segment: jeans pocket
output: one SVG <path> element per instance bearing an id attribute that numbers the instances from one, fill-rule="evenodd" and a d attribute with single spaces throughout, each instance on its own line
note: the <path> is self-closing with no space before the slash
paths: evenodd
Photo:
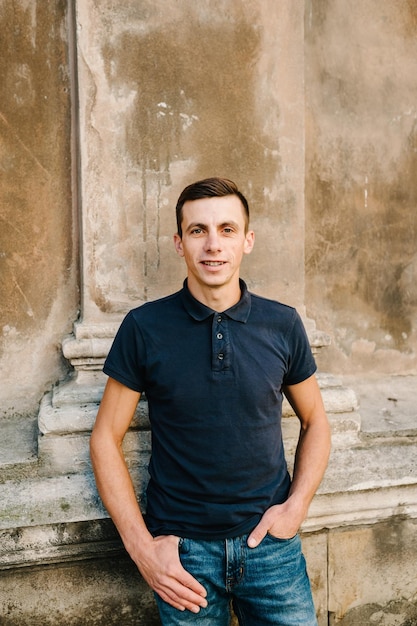
<path id="1" fill-rule="evenodd" d="M 186 538 L 180 537 L 179 540 L 178 546 L 178 550 L 180 555 L 188 553 L 190 548 L 189 543 Z"/>
<path id="2" fill-rule="evenodd" d="M 298 534 L 297 532 L 297 534 L 290 538 L 283 538 L 277 537 L 268 532 L 265 538 L 267 538 L 276 543 L 288 543 L 292 542 L 297 538 Z"/>

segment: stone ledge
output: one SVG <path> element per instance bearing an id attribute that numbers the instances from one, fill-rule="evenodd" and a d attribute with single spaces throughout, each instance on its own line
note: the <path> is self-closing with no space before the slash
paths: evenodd
<path id="1" fill-rule="evenodd" d="M 333 494 L 323 493 L 317 494 L 311 505 L 309 515 L 302 527 L 302 532 L 313 532 L 325 529 L 348 527 L 375 523 L 395 517 L 401 516 L 411 518 L 417 518 L 417 483 L 414 479 L 414 482 L 393 484 L 383 484 L 379 487 L 364 488 L 356 491 L 352 490 Z"/>
<path id="2" fill-rule="evenodd" d="M 15 528 L 0 530 L 0 569 L 8 569 L 43 564 L 60 563 L 68 561 L 83 560 L 94 558 L 107 557 L 124 551 L 123 545 L 116 529 L 110 519 L 99 519 L 90 521 L 76 522 L 63 522 L 46 525 L 32 526 L 19 528 L 18 534 Z"/>
<path id="3" fill-rule="evenodd" d="M 71 485 L 66 484 L 66 478 L 57 480 L 32 483 L 28 488 L 44 494 L 36 503 L 27 504 L 27 490 L 13 490 L 15 497 L 12 511 L 5 500 L 4 490 L 0 490 L 2 508 L 8 507 L 7 521 L 0 516 L 0 569 L 102 556 L 123 550 L 120 540 L 90 481 L 71 476 Z M 379 488 L 366 488 L 337 493 L 321 493 L 316 496 L 311 506 L 308 518 L 302 527 L 301 533 L 310 533 L 328 529 L 343 528 L 373 524 L 395 517 L 417 518 L 417 497 L 416 482 L 400 483 L 396 485 L 383 485 Z"/>
<path id="4" fill-rule="evenodd" d="M 416 475 L 417 445 L 415 441 L 405 444 L 333 450 L 326 476 L 311 506 L 308 518 L 302 528 L 303 533 L 339 527 L 373 523 L 395 516 L 417 517 L 417 480 Z M 53 527 L 82 522 L 99 523 L 109 517 L 97 493 L 94 478 L 91 472 L 47 478 L 39 476 L 19 483 L 9 481 L 0 485 L 0 530 L 3 536 L 18 538 L 15 551 L 10 543 L 7 548 L 7 557 L 3 554 L 0 559 L 0 567 L 42 561 L 43 545 L 45 549 L 45 558 L 73 558 L 74 546 L 65 547 L 65 541 L 58 547 L 51 539 L 51 532 L 55 537 Z M 147 477 L 146 467 L 136 466 L 132 472 L 137 493 L 143 493 Z M 26 539 L 23 546 L 20 538 L 24 535 Z M 107 548 L 113 550 L 114 546 L 109 544 Z"/>
<path id="5" fill-rule="evenodd" d="M 30 564 L 78 558 L 89 558 L 96 549 L 100 554 L 118 549 L 111 537 L 102 536 L 86 543 L 85 537 L 72 534 L 68 540 L 68 527 L 75 524 L 88 535 L 96 524 L 111 523 L 97 493 L 89 462 L 86 458 L 79 464 L 77 454 L 87 455 L 89 434 L 98 404 L 90 402 L 73 408 L 74 391 L 81 392 L 78 399 L 87 397 L 87 387 L 99 396 L 102 380 L 92 387 L 89 372 L 84 384 L 71 382 L 58 388 L 57 393 L 45 395 L 39 423 L 42 430 L 41 445 L 50 446 L 49 459 L 56 458 L 50 467 L 41 456 L 34 472 L 29 476 L 4 481 L 0 486 L 0 530 L 3 547 L 0 551 L 0 567 L 20 567 Z M 374 426 L 373 417 L 368 420 L 368 410 L 375 410 L 370 397 L 370 405 L 362 404 L 362 432 L 359 433 L 360 422 L 356 411 L 330 415 L 333 429 L 333 440 L 338 438 L 337 427 L 348 430 L 340 434 L 346 445 L 333 447 L 328 470 L 310 509 L 309 516 L 302 528 L 303 534 L 334 528 L 374 523 L 396 516 L 417 517 L 417 438 L 414 434 L 413 400 L 415 379 L 394 382 L 406 386 L 407 393 L 401 406 L 410 407 L 404 418 L 398 412 L 392 431 L 379 432 Z M 126 451 L 138 494 L 143 493 L 147 479 L 146 463 L 149 457 L 149 436 L 146 405 L 141 405 L 126 441 Z M 289 456 L 298 436 L 298 421 L 284 418 L 285 441 Z M 55 444 L 63 441 L 72 454 L 59 458 L 59 444 L 53 453 Z M 338 380 L 328 378 L 323 387 L 334 389 Z M 386 393 L 394 397 L 386 381 Z M 53 474 L 61 463 L 60 475 Z M 35 468 L 33 454 L 30 459 L 31 467 Z M 370 389 L 364 385 L 361 394 Z"/>
<path id="6" fill-rule="evenodd" d="M 396 376 L 344 376 L 343 381 L 353 389 L 357 396 L 362 420 L 361 433 L 364 438 L 380 437 L 417 436 L 417 407 L 416 403 L 417 375 L 398 375 Z"/>
<path id="7" fill-rule="evenodd" d="M 54 388 L 52 392 L 45 395 L 41 403 L 38 420 L 40 436 L 38 446 L 39 451 L 40 471 L 44 476 L 49 476 L 86 471 L 90 468 L 89 449 L 89 435 L 92 429 L 104 388 L 106 377 L 100 372 L 80 372 L 76 377 Z M 340 379 L 325 373 L 318 376 L 325 406 L 332 426 L 333 442 L 337 448 L 357 443 L 360 427 L 360 415 L 356 412 L 357 402 L 355 393 L 350 389 L 345 387 Z M 143 396 L 139 404 L 129 431 L 125 439 L 124 448 L 129 466 L 137 465 L 144 466 L 148 461 L 150 449 L 150 439 L 147 401 Z M 283 433 L 288 454 L 294 453 L 299 434 L 299 422 L 293 418 L 294 413 L 288 401 L 284 398 L 283 411 Z"/>

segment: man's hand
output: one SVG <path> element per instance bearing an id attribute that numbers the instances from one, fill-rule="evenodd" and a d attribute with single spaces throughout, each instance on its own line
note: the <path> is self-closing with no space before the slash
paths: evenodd
<path id="1" fill-rule="evenodd" d="M 201 607 L 207 607 L 206 590 L 193 576 L 184 569 L 180 562 L 178 550 L 179 538 L 174 536 L 160 536 L 153 539 L 145 548 L 141 546 L 140 557 L 134 559 L 143 577 L 151 588 L 166 602 L 181 611 L 188 610 L 194 613 L 198 613 Z"/>
<path id="2" fill-rule="evenodd" d="M 305 513 L 298 507 L 294 506 L 290 497 L 285 503 L 278 505 L 274 505 L 265 512 L 260 521 L 248 538 L 248 546 L 254 548 L 258 546 L 268 533 L 275 537 L 282 539 L 289 539 L 295 536 L 298 531 L 300 526 L 304 519 Z"/>

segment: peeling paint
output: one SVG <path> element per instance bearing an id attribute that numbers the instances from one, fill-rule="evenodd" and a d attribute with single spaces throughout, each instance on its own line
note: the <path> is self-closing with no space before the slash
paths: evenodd
<path id="1" fill-rule="evenodd" d="M 232 3 L 226 15 L 206 16 L 203 7 L 188 3 L 172 6 L 162 17 L 159 4 L 150 5 L 144 22 L 143 12 L 132 8 L 134 3 L 127 3 L 122 12 L 108 3 L 100 13 L 91 10 L 85 23 L 91 26 L 90 39 L 81 39 L 82 57 L 95 95 L 86 99 L 86 120 L 98 133 L 84 141 L 97 144 L 97 148 L 91 147 L 91 154 L 113 153 L 120 164 L 116 176 L 123 176 L 123 169 L 129 172 L 129 189 L 106 191 L 105 203 L 114 205 L 112 226 L 97 213 L 89 223 L 99 225 L 91 238 L 91 269 L 88 282 L 88 295 L 103 314 L 122 311 L 143 300 L 172 288 L 169 280 L 179 273 L 179 265 L 169 261 L 170 273 L 163 269 L 161 259 L 172 255 L 171 238 L 175 228 L 173 205 L 177 183 L 179 193 L 185 170 L 188 174 L 184 184 L 195 178 L 216 174 L 227 175 L 252 190 L 251 201 L 260 217 L 273 210 L 274 198 L 264 195 L 263 188 L 277 189 L 280 164 L 279 136 L 266 132 L 259 85 L 260 60 L 264 45 L 262 19 L 257 7 L 245 8 L 239 3 Z M 94 203 L 100 188 L 100 171 L 93 184 L 90 171 L 89 176 Z M 90 53 L 91 39 L 96 36 L 95 45 L 100 46 L 101 54 L 95 58 Z M 279 123 L 279 108 L 274 111 L 273 121 Z M 117 98 L 119 107 L 107 108 Z M 171 177 L 174 171 L 181 172 L 181 177 Z M 122 19 L 127 11 L 130 20 Z"/>
<path id="2" fill-rule="evenodd" d="M 405 368 L 415 369 L 417 364 L 416 308 L 414 283 L 417 248 L 417 159 L 415 149 L 417 144 L 415 62 L 417 51 L 416 38 L 405 40 L 403 29 L 411 5 L 406 2 L 380 4 L 373 2 L 362 5 L 352 16 L 343 2 L 325 3 L 311 1 L 310 6 L 307 63 L 310 123 L 311 133 L 307 138 L 307 172 L 306 195 L 307 225 L 306 254 L 307 299 L 310 315 L 336 338 L 326 366 L 347 368 L 355 347 L 365 341 L 375 344 L 374 356 L 382 350 L 397 351 Z M 397 361 L 387 357 L 385 367 L 393 366 Z M 375 20 L 368 21 L 373 7 L 381 9 L 373 13 Z M 365 358 L 362 366 L 369 368 L 370 362 Z M 343 338 L 339 331 L 343 326 L 346 330 Z M 374 365 L 382 366 L 375 358 Z"/>
<path id="3" fill-rule="evenodd" d="M 11 402 L 18 409 L 23 389 L 50 384 L 51 368 L 44 360 L 57 329 L 68 327 L 68 317 L 76 315 L 76 272 L 72 234 L 72 213 L 70 183 L 70 111 L 66 16 L 66 1 L 51 3 L 7 0 L 0 5 L 1 50 L 0 81 L 2 88 L 0 94 L 0 326 L 0 365 L 2 410 Z M 39 360 L 30 372 L 23 363 L 16 372 L 9 372 L 18 343 L 24 345 L 25 341 L 28 349 L 31 343 L 44 344 L 39 353 Z M 67 296 L 61 288 L 65 283 L 75 302 L 62 317 L 61 312 L 54 320 L 51 314 L 60 296 L 67 302 Z M 55 377 L 62 373 L 62 362 L 58 366 L 54 357 Z M 28 397 L 22 397 L 22 402 L 27 409 Z M 36 404 L 39 390 L 31 400 Z M 24 360 L 28 363 L 32 360 L 28 354 Z M 18 379 L 24 371 L 25 381 Z"/>

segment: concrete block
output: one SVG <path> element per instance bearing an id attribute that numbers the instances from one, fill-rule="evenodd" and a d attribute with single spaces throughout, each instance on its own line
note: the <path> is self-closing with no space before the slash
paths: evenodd
<path id="1" fill-rule="evenodd" d="M 53 564 L 93 558 L 112 556 L 119 553 L 123 548 L 122 542 L 112 521 L 108 518 L 87 520 L 80 522 L 57 522 L 59 514 L 57 510 L 54 522 L 29 526 L 0 528 L 0 571 L 37 565 Z M 71 506 L 66 506 L 68 512 Z M 57 501 L 58 508 L 60 503 Z"/>
<path id="2" fill-rule="evenodd" d="M 16 529 L 60 523 L 88 520 L 95 520 L 106 518 L 107 514 L 98 495 L 92 472 L 81 475 L 73 474 L 63 476 L 25 479 L 19 482 L 10 481 L 0 484 L 0 529 Z M 136 485 L 138 494 L 140 486 Z"/>
<path id="3" fill-rule="evenodd" d="M 417 376 L 408 375 L 384 376 L 373 376 L 369 375 L 365 377 L 346 377 L 346 381 L 355 391 L 359 400 L 361 413 L 363 417 L 362 424 L 362 432 L 369 439 L 373 438 L 393 436 L 398 437 L 415 437 L 417 433 L 417 412 L 415 400 L 417 385 Z"/>
<path id="4" fill-rule="evenodd" d="M 327 601 L 328 601 L 327 594 L 327 531 L 320 532 L 322 533 L 306 534 L 302 534 L 302 540 L 303 552 L 306 558 L 307 568 L 311 584 L 314 602 L 319 626 L 328 626 Z"/>
<path id="5" fill-rule="evenodd" d="M 89 450 L 90 433 L 78 433 L 80 434 L 57 436 L 47 435 L 39 439 L 39 473 L 43 476 L 54 476 L 66 474 L 82 473 L 91 470 L 91 464 Z M 123 444 L 123 448 L 127 464 L 130 469 L 137 468 L 146 468 L 149 464 L 151 440 L 150 431 L 137 431 L 131 430 L 126 434 Z"/>
<path id="6" fill-rule="evenodd" d="M 417 623 L 417 604 L 403 599 L 382 604 L 373 604 L 361 606 L 351 610 L 340 620 L 335 621 L 334 614 L 329 614 L 329 626 L 333 626 L 336 624 L 339 626 L 415 626 Z"/>
<path id="7" fill-rule="evenodd" d="M 100 626 L 158 626 L 160 623 L 153 594 L 141 577 L 135 565 L 124 553 L 118 556 L 72 562 L 58 565 L 27 568 L 0 572 L 0 621 L 3 626 L 51 626 L 59 624 L 65 625 Z"/>
<path id="8" fill-rule="evenodd" d="M 415 540 L 417 528 L 417 520 L 398 517 L 371 526 L 345 530 L 330 531 L 328 540 L 329 560 L 329 610 L 333 615 L 333 620 L 335 624 L 342 620 L 345 614 L 356 607 L 375 603 L 384 605 L 393 600 L 404 599 L 410 601 L 415 600 L 417 592 L 417 544 Z"/>
<path id="9" fill-rule="evenodd" d="M 57 434 L 90 433 L 93 427 L 103 392 L 103 386 L 92 387 L 80 385 L 75 382 L 56 386 L 52 392 L 45 394 L 41 402 L 38 418 L 38 425 L 39 431 L 42 435 Z M 131 424 L 131 428 L 143 430 L 149 430 L 148 404 L 144 395 L 139 403 Z"/>

